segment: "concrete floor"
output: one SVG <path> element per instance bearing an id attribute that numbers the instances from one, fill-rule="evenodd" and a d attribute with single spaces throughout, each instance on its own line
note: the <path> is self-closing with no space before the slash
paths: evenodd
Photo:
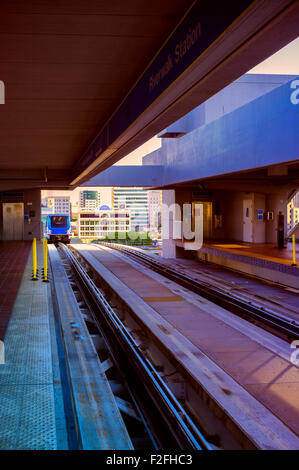
<path id="1" fill-rule="evenodd" d="M 13 241 L 9 242 L 0 242 L 0 340 L 3 340 L 13 306 L 20 284 L 29 254 L 31 247 L 31 242 L 26 242 Z"/>

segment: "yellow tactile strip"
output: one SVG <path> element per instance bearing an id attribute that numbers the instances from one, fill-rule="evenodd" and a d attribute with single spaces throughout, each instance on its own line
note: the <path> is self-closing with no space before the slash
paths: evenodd
<path id="1" fill-rule="evenodd" d="M 206 246 L 221 251 L 225 251 L 246 256 L 253 258 L 256 258 L 280 264 L 292 265 L 292 255 L 290 252 L 290 259 L 268 255 L 265 255 L 259 252 L 255 251 L 248 251 L 252 247 L 245 246 L 212 244 Z"/>

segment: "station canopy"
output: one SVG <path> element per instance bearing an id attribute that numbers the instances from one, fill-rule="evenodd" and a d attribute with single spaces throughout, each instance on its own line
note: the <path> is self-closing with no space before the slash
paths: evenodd
<path id="1" fill-rule="evenodd" d="M 294 38 L 298 21 L 298 3 L 287 0 L 274 1 L 266 8 L 262 8 L 264 3 L 247 0 L 236 2 L 219 2 L 218 11 L 210 1 L 162 0 L 62 0 L 58 2 L 31 0 L 11 0 L 0 4 L 0 79 L 5 88 L 5 103 L 0 105 L 0 190 L 32 188 L 73 188 L 126 155 L 161 130 Z M 255 34 L 264 45 L 258 52 L 253 40 Z M 275 36 L 274 31 L 279 27 L 280 34 Z"/>

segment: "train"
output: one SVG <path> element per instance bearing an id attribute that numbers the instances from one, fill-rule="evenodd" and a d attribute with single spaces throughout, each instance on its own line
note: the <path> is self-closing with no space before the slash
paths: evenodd
<path id="1" fill-rule="evenodd" d="M 47 219 L 45 229 L 45 237 L 49 243 L 47 244 L 61 242 L 65 244 L 69 244 L 71 240 L 72 236 L 71 226 L 70 221 L 70 217 L 65 214 L 52 214 L 47 216 Z"/>

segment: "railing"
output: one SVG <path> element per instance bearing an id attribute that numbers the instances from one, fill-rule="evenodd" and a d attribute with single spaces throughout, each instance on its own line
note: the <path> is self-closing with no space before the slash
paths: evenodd
<path id="1" fill-rule="evenodd" d="M 43 241 L 43 261 L 44 265 L 43 272 L 43 282 L 48 282 L 48 245 L 47 240 L 44 236 Z"/>
<path id="2" fill-rule="evenodd" d="M 34 281 L 38 280 L 37 260 L 37 243 L 36 238 L 33 238 L 32 249 L 33 268 L 32 275 L 32 280 Z"/>

